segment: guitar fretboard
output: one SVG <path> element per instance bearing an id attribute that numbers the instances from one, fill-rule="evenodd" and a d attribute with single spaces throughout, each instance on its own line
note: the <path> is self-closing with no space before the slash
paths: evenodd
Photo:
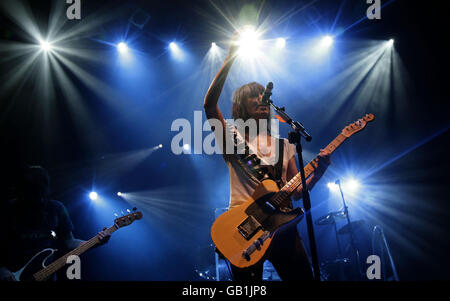
<path id="1" fill-rule="evenodd" d="M 299 172 L 294 177 L 281 188 L 279 192 L 274 195 L 271 199 L 271 203 L 279 207 L 283 207 L 288 206 L 290 200 L 289 198 L 292 193 L 301 185 L 301 177 Z M 330 154 L 334 152 L 347 138 L 341 133 L 330 143 L 326 146 L 325 150 L 327 150 Z M 312 174 L 317 166 L 316 158 L 307 164 L 304 169 L 306 179 Z"/>
<path id="2" fill-rule="evenodd" d="M 67 258 L 72 255 L 76 255 L 78 256 L 82 254 L 91 248 L 100 243 L 99 239 L 96 235 L 94 237 L 78 246 L 78 247 L 64 255 L 33 275 L 33 278 L 37 281 L 43 281 L 47 279 L 61 268 L 67 263 Z M 115 225 L 106 230 L 110 234 L 111 234 L 118 229 Z"/>

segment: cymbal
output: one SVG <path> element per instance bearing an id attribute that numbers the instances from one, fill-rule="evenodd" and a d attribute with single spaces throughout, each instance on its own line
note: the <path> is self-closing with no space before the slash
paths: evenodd
<path id="1" fill-rule="evenodd" d="M 320 225 L 334 224 L 337 220 L 346 218 L 345 212 L 343 211 L 337 211 L 335 212 L 331 212 L 317 219 L 316 218 L 315 224 Z"/>
<path id="2" fill-rule="evenodd" d="M 354 221 L 350 223 L 351 226 L 353 230 L 354 230 L 364 225 L 365 223 L 365 221 L 363 220 L 357 220 L 359 221 Z M 350 233 L 350 228 L 349 224 L 344 225 L 342 228 L 338 230 L 338 234 L 346 234 Z"/>

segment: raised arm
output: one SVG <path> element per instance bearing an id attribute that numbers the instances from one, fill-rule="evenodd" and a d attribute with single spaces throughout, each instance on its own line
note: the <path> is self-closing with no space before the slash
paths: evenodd
<path id="1" fill-rule="evenodd" d="M 206 94 L 204 101 L 204 108 L 206 115 L 208 119 L 214 118 L 220 120 L 225 127 L 225 121 L 221 112 L 218 106 L 218 101 L 220 96 L 223 89 L 224 84 L 234 60 L 235 60 L 238 47 L 236 43 L 239 33 L 235 32 L 232 38 L 231 44 L 226 58 L 221 68 L 213 80 Z"/>

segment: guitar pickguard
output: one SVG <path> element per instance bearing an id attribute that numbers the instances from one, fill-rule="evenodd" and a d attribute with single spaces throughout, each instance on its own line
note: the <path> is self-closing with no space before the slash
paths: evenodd
<path id="1" fill-rule="evenodd" d="M 304 212 L 299 208 L 286 212 L 281 211 L 277 208 L 272 207 L 269 202 L 274 193 L 268 193 L 253 202 L 244 212 L 249 216 L 238 228 L 243 224 L 249 224 L 254 226 L 250 229 L 254 231 L 249 237 L 243 236 L 248 240 L 260 229 L 266 231 L 273 232 L 282 226 L 289 223 L 295 219 Z M 259 228 L 255 227 L 259 225 Z M 252 222 L 250 224 L 249 220 Z"/>

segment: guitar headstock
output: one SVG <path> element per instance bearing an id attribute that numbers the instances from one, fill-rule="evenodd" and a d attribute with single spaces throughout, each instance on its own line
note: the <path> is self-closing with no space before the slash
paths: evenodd
<path id="1" fill-rule="evenodd" d="M 348 125 L 342 130 L 342 134 L 347 138 L 360 131 L 364 129 L 368 122 L 373 121 L 374 119 L 374 115 L 372 114 L 366 114 L 365 116 L 359 119 L 353 123 Z"/>
<path id="2" fill-rule="evenodd" d="M 143 215 L 142 212 L 138 211 L 137 210 L 136 212 L 134 207 L 134 211 L 126 215 L 119 217 L 114 220 L 115 225 L 119 228 L 130 225 L 131 224 L 136 220 L 137 220 L 141 219 Z"/>

